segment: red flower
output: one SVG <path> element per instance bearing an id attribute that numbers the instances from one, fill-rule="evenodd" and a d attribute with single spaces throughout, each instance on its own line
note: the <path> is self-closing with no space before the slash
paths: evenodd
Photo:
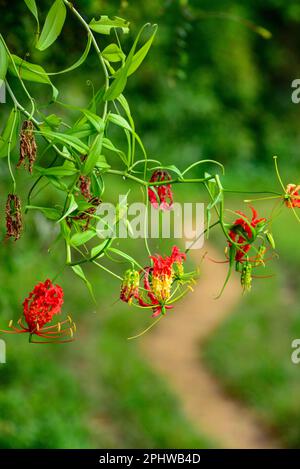
<path id="1" fill-rule="evenodd" d="M 140 306 L 153 306 L 153 317 L 157 316 L 167 309 L 171 309 L 172 306 L 166 304 L 171 295 L 171 289 L 175 274 L 174 265 L 182 267 L 182 263 L 186 259 L 186 255 L 180 252 L 179 247 L 173 246 L 171 256 L 164 256 L 158 255 L 149 257 L 153 260 L 153 266 L 144 268 L 144 287 L 147 292 L 147 295 L 151 302 L 149 305 L 140 295 L 138 299 Z"/>
<path id="2" fill-rule="evenodd" d="M 173 194 L 171 184 L 160 184 L 158 185 L 154 185 L 148 188 L 148 194 L 149 200 L 151 204 L 154 208 L 160 208 L 163 210 L 168 210 L 172 208 L 173 202 Z M 150 182 L 154 182 L 171 181 L 171 176 L 167 171 L 163 170 L 155 170 L 151 177 Z"/>
<path id="3" fill-rule="evenodd" d="M 236 243 L 241 245 L 237 250 L 235 257 L 235 261 L 242 261 L 244 256 L 249 251 L 251 247 L 251 243 L 254 241 L 253 236 L 253 230 L 260 224 L 266 222 L 266 218 L 258 218 L 258 214 L 256 210 L 251 206 L 252 213 L 252 217 L 251 221 L 243 212 L 238 211 L 234 212 L 242 216 L 241 218 L 236 219 L 229 232 L 230 239 Z M 233 244 L 229 242 L 229 247 L 233 247 Z"/>
<path id="4" fill-rule="evenodd" d="M 285 199 L 285 204 L 288 208 L 292 208 L 292 207 L 296 208 L 300 208 L 300 196 L 299 191 L 300 189 L 300 185 L 290 184 L 288 184 L 286 188 L 286 194 L 288 195 Z"/>
<path id="5" fill-rule="evenodd" d="M 53 342 L 57 339 L 61 342 L 66 342 L 71 340 L 59 340 L 67 335 L 73 337 L 73 333 L 77 330 L 75 324 L 69 316 L 65 321 L 59 322 L 55 325 L 44 327 L 47 324 L 51 322 L 54 316 L 60 313 L 63 302 L 63 289 L 58 285 L 53 285 L 51 281 L 48 278 L 44 283 L 40 283 L 35 286 L 33 291 L 29 293 L 29 296 L 23 301 L 23 314 L 27 326 L 23 324 L 21 317 L 18 321 L 18 327 L 13 326 L 13 321 L 9 322 L 10 331 L 3 331 L 1 332 L 20 333 L 24 333 L 26 332 L 30 334 L 30 342 L 33 334 L 43 338 L 49 338 L 49 342 Z"/>

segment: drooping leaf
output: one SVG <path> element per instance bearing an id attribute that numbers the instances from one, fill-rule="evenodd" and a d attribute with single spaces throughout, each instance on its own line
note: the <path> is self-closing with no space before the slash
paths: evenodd
<path id="1" fill-rule="evenodd" d="M 25 3 L 32 14 L 35 18 L 37 22 L 37 24 L 39 24 L 38 13 L 38 12 L 35 0 L 24 0 Z"/>
<path id="2" fill-rule="evenodd" d="M 53 4 L 48 13 L 41 34 L 37 43 L 36 48 L 42 51 L 46 49 L 54 43 L 57 38 L 60 34 L 64 24 L 66 17 L 66 7 L 63 0 L 56 0 Z"/>
<path id="3" fill-rule="evenodd" d="M 19 132 L 20 116 L 19 111 L 13 108 L 8 118 L 5 126 L 1 136 L 0 137 L 0 158 L 7 157 L 9 148 L 9 141 L 10 143 L 10 150 L 13 150 L 17 142 L 19 136 Z"/>
<path id="4" fill-rule="evenodd" d="M 92 30 L 98 33 L 102 34 L 109 35 L 112 28 L 117 28 L 122 29 L 123 33 L 128 33 L 129 31 L 129 22 L 119 17 L 114 16 L 116 17 L 110 18 L 106 15 L 102 15 L 99 20 L 93 19 L 92 20 L 89 25 Z"/>
<path id="5" fill-rule="evenodd" d="M 19 76 L 22 80 L 39 83 L 46 84 L 51 86 L 53 91 L 53 98 L 55 101 L 58 95 L 58 90 L 54 86 L 45 71 L 41 66 L 28 62 L 15 55 L 11 55 L 12 60 L 9 61 L 9 66 L 8 68 L 10 73 L 15 76 Z"/>
<path id="6" fill-rule="evenodd" d="M 96 302 L 92 286 L 90 282 L 87 279 L 85 275 L 81 266 L 77 265 L 73 266 L 72 265 L 72 269 L 77 276 L 83 280 L 91 295 L 94 301 L 95 302 Z"/>

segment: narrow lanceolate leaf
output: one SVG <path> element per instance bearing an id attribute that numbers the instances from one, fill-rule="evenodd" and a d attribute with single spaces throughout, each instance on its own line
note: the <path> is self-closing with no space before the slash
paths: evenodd
<path id="1" fill-rule="evenodd" d="M 110 44 L 102 51 L 102 55 L 104 59 L 108 60 L 110 62 L 119 62 L 125 59 L 125 55 L 121 49 L 119 48 L 117 44 Z"/>
<path id="2" fill-rule="evenodd" d="M 90 123 L 91 123 L 98 133 L 103 133 L 105 125 L 103 119 L 99 116 L 92 112 L 86 109 L 83 109 L 82 112 L 86 117 Z"/>
<path id="3" fill-rule="evenodd" d="M 102 34 L 109 35 L 112 28 L 117 28 L 122 29 L 123 33 L 128 33 L 129 31 L 129 22 L 119 17 L 115 17 L 111 18 L 105 15 L 102 15 L 99 20 L 94 19 L 91 21 L 89 25 L 91 29 L 98 33 Z"/>
<path id="4" fill-rule="evenodd" d="M 127 79 L 130 68 L 132 64 L 133 58 L 135 54 L 136 48 L 141 35 L 147 25 L 144 25 L 139 32 L 124 64 L 116 73 L 112 83 L 107 90 L 104 96 L 104 100 L 108 101 L 117 99 L 126 87 Z"/>
<path id="5" fill-rule="evenodd" d="M 36 4 L 35 0 L 24 0 L 24 1 L 28 8 L 36 19 L 38 20 L 38 13 Z"/>
<path id="6" fill-rule="evenodd" d="M 84 165 L 83 171 L 83 175 L 87 175 L 91 173 L 95 167 L 101 154 L 101 151 L 103 143 L 103 131 L 96 136 L 96 137 L 91 147 Z"/>
<path id="7" fill-rule="evenodd" d="M 154 25 L 154 30 L 147 42 L 137 51 L 133 57 L 132 62 L 129 68 L 128 72 L 128 76 L 129 76 L 135 72 L 141 64 L 145 58 L 151 46 L 156 34 L 157 30 L 157 25 Z"/>
<path id="8" fill-rule="evenodd" d="M 70 242 L 73 246 L 79 246 L 86 243 L 94 237 L 96 236 L 96 232 L 92 230 L 86 230 L 88 231 L 80 232 L 76 233 L 71 237 Z"/>
<path id="9" fill-rule="evenodd" d="M 19 111 L 13 108 L 9 116 L 3 131 L 0 137 L 0 158 L 7 157 L 9 148 L 9 141 L 10 143 L 10 150 L 13 150 L 17 142 L 19 134 L 19 130 L 20 116 Z"/>
<path id="10" fill-rule="evenodd" d="M 57 209 L 53 208 L 44 207 L 28 205 L 26 206 L 26 210 L 36 210 L 42 212 L 45 217 L 51 220 L 58 220 L 60 213 Z"/>
<path id="11" fill-rule="evenodd" d="M 4 45 L 2 37 L 0 39 L 0 87 L 5 79 L 8 67 L 8 57 L 5 45 Z"/>
<path id="12" fill-rule="evenodd" d="M 46 84 L 52 87 L 53 93 L 53 98 L 55 101 L 58 95 L 58 90 L 54 86 L 45 71 L 41 66 L 34 64 L 28 62 L 15 55 L 12 55 L 10 60 L 8 69 L 11 74 L 15 76 L 19 76 L 22 80 L 39 83 Z"/>
<path id="13" fill-rule="evenodd" d="M 39 173 L 45 176 L 51 176 L 64 177 L 71 176 L 75 175 L 78 171 L 74 166 L 73 168 L 64 166 L 56 166 L 47 168 L 43 168 L 36 165 L 35 165 L 34 169 Z"/>
<path id="14" fill-rule="evenodd" d="M 42 51 L 46 49 L 54 43 L 57 38 L 60 34 L 64 24 L 66 16 L 66 7 L 63 0 L 56 0 L 50 9 L 46 18 L 41 34 L 37 43 L 36 48 Z"/>
<path id="15" fill-rule="evenodd" d="M 43 135 L 43 136 L 49 139 L 54 143 L 58 142 L 63 144 L 76 150 L 82 154 L 87 154 L 88 150 L 88 146 L 79 139 L 79 138 L 72 135 L 57 132 L 51 131 L 47 129 L 45 131 L 44 129 L 39 132 Z"/>
<path id="16" fill-rule="evenodd" d="M 92 286 L 90 282 L 87 279 L 85 275 L 81 266 L 77 265 L 73 266 L 72 265 L 72 269 L 77 276 L 83 280 L 91 295 L 94 301 L 96 302 Z"/>
<path id="17" fill-rule="evenodd" d="M 28 8 L 34 17 L 37 23 L 38 28 L 39 30 L 39 23 L 38 12 L 35 0 L 24 0 Z"/>

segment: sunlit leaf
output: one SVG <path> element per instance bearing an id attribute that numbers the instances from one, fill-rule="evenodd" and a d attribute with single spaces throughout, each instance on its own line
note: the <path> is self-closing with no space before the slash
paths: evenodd
<path id="1" fill-rule="evenodd" d="M 119 62 L 125 59 L 125 55 L 121 49 L 119 48 L 117 44 L 110 44 L 102 51 L 102 55 L 104 59 L 108 60 L 110 62 Z"/>
<path id="2" fill-rule="evenodd" d="M 54 43 L 57 38 L 60 34 L 64 24 L 66 17 L 66 7 L 63 0 L 56 0 L 53 4 L 48 13 L 40 36 L 38 41 L 36 45 L 36 48 L 42 51 L 46 49 Z"/>
<path id="3" fill-rule="evenodd" d="M 0 158 L 8 156 L 9 142 L 10 142 L 10 150 L 13 150 L 17 142 L 19 135 L 20 113 L 14 108 L 13 108 L 7 120 L 6 124 L 2 133 L 0 137 Z"/>
<path id="4" fill-rule="evenodd" d="M 94 19 L 91 21 L 89 25 L 92 30 L 98 33 L 109 35 L 112 28 L 117 28 L 122 29 L 123 33 L 128 33 L 129 31 L 129 22 L 119 17 L 115 17 L 111 18 L 105 15 L 102 15 L 99 20 Z"/>

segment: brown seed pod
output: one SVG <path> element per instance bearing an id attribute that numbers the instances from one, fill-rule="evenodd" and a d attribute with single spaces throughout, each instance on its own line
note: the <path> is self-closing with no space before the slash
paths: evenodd
<path id="1" fill-rule="evenodd" d="M 32 173 L 34 163 L 36 159 L 37 149 L 34 133 L 34 127 L 32 122 L 26 119 L 23 123 L 20 136 L 20 154 L 19 161 L 16 168 L 18 168 L 22 165 L 27 168 L 30 173 Z"/>
<path id="2" fill-rule="evenodd" d="M 6 239 L 15 238 L 17 241 L 20 237 L 23 225 L 22 223 L 21 206 L 20 200 L 18 196 L 14 194 L 8 194 L 6 205 Z"/>

